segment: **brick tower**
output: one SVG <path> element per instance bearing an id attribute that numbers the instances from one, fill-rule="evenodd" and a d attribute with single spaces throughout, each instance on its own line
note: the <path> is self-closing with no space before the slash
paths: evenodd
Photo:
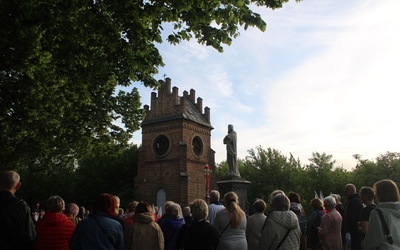
<path id="1" fill-rule="evenodd" d="M 191 89 L 189 94 L 186 90 L 180 98 L 177 87 L 173 87 L 171 93 L 171 79 L 167 78 L 165 82 L 160 80 L 161 85 L 158 91 L 151 94 L 151 107 L 144 105 L 146 116 L 142 124 L 142 143 L 138 153 L 138 173 L 135 180 L 135 187 L 141 199 L 155 204 L 160 207 L 169 199 L 184 206 L 196 198 L 204 198 L 206 194 L 205 168 L 207 164 L 211 167 L 211 183 L 215 183 L 215 153 L 211 148 L 211 133 L 212 127 L 210 121 L 210 109 L 206 106 L 202 112 L 202 98 L 195 98 L 195 90 Z"/>

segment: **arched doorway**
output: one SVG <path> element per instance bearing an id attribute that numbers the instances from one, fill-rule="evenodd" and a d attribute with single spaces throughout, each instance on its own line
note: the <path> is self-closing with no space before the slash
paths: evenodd
<path id="1" fill-rule="evenodd" d="M 165 213 L 165 209 L 164 205 L 166 201 L 166 193 L 164 189 L 162 188 L 160 188 L 157 192 L 156 204 L 159 210 L 159 213 L 161 210 L 161 214 L 163 214 Z"/>

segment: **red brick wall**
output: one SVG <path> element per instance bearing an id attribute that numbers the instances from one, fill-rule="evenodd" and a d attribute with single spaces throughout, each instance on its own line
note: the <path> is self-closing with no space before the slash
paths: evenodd
<path id="1" fill-rule="evenodd" d="M 214 158 L 214 152 L 211 148 L 211 131 L 212 127 L 199 124 L 194 121 L 182 118 L 178 119 L 171 119 L 184 111 L 184 106 L 180 106 L 181 99 L 177 95 L 178 91 L 175 87 L 171 93 L 170 88 L 170 79 L 168 83 L 164 83 L 158 92 L 158 96 L 154 93 L 152 93 L 151 110 L 145 107 L 148 114 L 142 126 L 142 145 L 139 151 L 139 161 L 138 172 L 135 182 L 135 189 L 140 196 L 140 199 L 155 203 L 157 191 L 162 188 L 166 191 L 167 199 L 179 203 L 184 206 L 191 202 L 194 198 L 204 198 L 206 194 L 204 174 L 204 168 L 207 163 L 212 169 L 215 165 Z M 154 153 L 153 148 L 154 139 L 161 134 L 165 135 L 169 138 L 170 144 L 168 152 L 162 156 L 158 156 Z M 203 143 L 203 150 L 201 156 L 196 156 L 192 150 L 192 141 L 195 136 L 200 137 Z M 191 90 L 190 95 L 186 92 L 186 101 L 195 100 L 195 91 Z M 198 103 L 193 103 L 198 108 L 202 108 L 202 99 L 198 97 Z M 215 176 L 212 174 L 212 180 L 215 181 Z"/>

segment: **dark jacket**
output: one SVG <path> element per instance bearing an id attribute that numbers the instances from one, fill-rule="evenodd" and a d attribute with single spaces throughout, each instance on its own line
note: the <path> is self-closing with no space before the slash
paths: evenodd
<path id="1" fill-rule="evenodd" d="M 348 203 L 346 211 L 346 224 L 347 230 L 350 234 L 351 238 L 351 249 L 353 250 L 357 250 L 361 249 L 361 246 L 362 234 L 358 229 L 358 222 L 359 222 L 361 218 L 361 214 L 363 207 L 360 197 L 361 196 L 357 193 L 352 195 L 348 197 Z"/>
<path id="2" fill-rule="evenodd" d="M 164 248 L 166 250 L 172 250 L 175 248 L 175 244 L 180 230 L 181 228 L 185 223 L 185 222 L 184 218 L 175 218 L 167 217 L 166 219 L 162 221 L 163 222 L 159 224 L 163 232 L 164 238 L 164 243 L 165 241 Z"/>
<path id="3" fill-rule="evenodd" d="M 341 235 L 342 237 L 342 245 L 344 246 L 346 242 L 346 230 L 345 213 L 345 209 L 343 205 L 344 204 L 337 204 L 336 206 L 336 210 L 339 212 L 342 217 Z"/>
<path id="4" fill-rule="evenodd" d="M 175 249 L 196 250 L 212 250 L 217 249 L 219 237 L 219 233 L 216 227 L 205 220 L 195 221 L 194 220 L 189 223 L 185 224 L 181 229 L 178 236 L 176 243 Z"/>
<path id="5" fill-rule="evenodd" d="M 363 207 L 359 194 L 352 194 L 348 199 L 348 203 L 346 211 L 346 223 L 347 229 L 350 233 L 355 232 L 359 232 L 358 229 L 358 225 L 357 225 L 361 218 L 361 214 Z"/>
<path id="6" fill-rule="evenodd" d="M 307 237 L 307 247 L 310 248 L 314 248 L 318 246 L 319 242 L 318 228 L 322 223 L 322 219 L 324 214 L 322 210 L 314 210 L 307 219 L 306 233 Z"/>
<path id="7" fill-rule="evenodd" d="M 30 249 L 36 237 L 35 227 L 30 214 L 30 209 L 26 202 L 16 197 L 9 191 L 2 190 L 0 193 L 0 249 L 5 250 L 11 250 Z"/>
<path id="8" fill-rule="evenodd" d="M 55 212 L 51 212 L 44 215 L 43 219 L 39 220 L 36 225 L 37 237 L 35 248 L 39 250 L 48 249 L 69 250 L 69 243 L 73 232 L 75 228 L 75 224 L 71 221 L 63 214 Z"/>
<path id="9" fill-rule="evenodd" d="M 121 250 L 124 248 L 123 235 L 123 230 L 121 224 L 103 212 L 97 211 L 86 219 L 83 220 L 78 223 L 70 241 L 70 250 L 84 250 L 88 249 L 105 250 Z"/>

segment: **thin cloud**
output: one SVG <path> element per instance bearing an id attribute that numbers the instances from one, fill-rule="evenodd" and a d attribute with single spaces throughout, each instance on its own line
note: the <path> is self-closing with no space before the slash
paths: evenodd
<path id="1" fill-rule="evenodd" d="M 223 69 L 220 65 L 211 65 L 213 66 L 209 68 L 210 72 L 207 75 L 207 79 L 210 85 L 215 87 L 215 92 L 219 93 L 219 95 L 228 97 L 232 95 L 233 93 L 232 87 L 232 83 L 229 78 L 229 73 Z"/>
<path id="2" fill-rule="evenodd" d="M 391 114 L 400 103 L 394 94 L 399 90 L 395 82 L 399 76 L 392 65 L 396 65 L 396 61 L 399 55 L 398 45 L 400 41 L 399 37 L 393 37 L 396 41 L 385 42 L 388 34 L 382 27 L 398 26 L 399 21 L 392 23 L 392 17 L 387 18 L 388 13 L 382 8 L 364 10 L 347 17 L 338 26 L 345 27 L 344 23 L 352 22 L 351 29 L 345 28 L 339 32 L 335 30 L 336 37 L 325 42 L 326 50 L 289 71 L 267 90 L 266 106 L 270 107 L 266 113 L 269 119 L 274 121 L 273 126 L 278 126 L 286 131 L 295 131 L 297 137 L 303 139 L 302 147 L 310 148 L 313 144 L 315 149 L 338 152 L 338 157 L 342 159 L 347 158 L 346 165 L 355 161 L 348 157 L 359 149 L 363 151 L 366 146 L 376 148 L 374 154 L 385 152 L 389 148 L 394 151 L 393 142 L 384 145 L 379 142 L 391 140 L 398 136 L 395 129 L 385 135 L 380 131 L 389 127 L 393 128 L 400 125 L 400 120 Z M 371 17 L 376 18 L 377 23 L 368 21 Z M 339 149 L 343 147 L 347 149 L 345 153 Z M 279 112 L 273 108 L 280 106 Z M 285 136 L 280 139 L 286 141 Z M 294 134 L 289 132 L 290 137 Z M 380 147 L 381 151 L 377 152 Z"/>
<path id="3" fill-rule="evenodd" d="M 400 7 L 400 1 L 394 0 L 374 1 L 370 0 L 360 1 L 333 0 L 329 1 L 310 0 L 298 2 L 290 1 L 279 10 L 257 9 L 269 25 L 264 33 L 252 27 L 242 33 L 230 46 L 225 46 L 222 54 L 209 47 L 198 45 L 195 41 L 185 42 L 178 46 L 162 45 L 160 49 L 166 65 L 160 72 L 160 77 L 165 72 L 172 80 L 172 86 L 178 86 L 181 94 L 183 90 L 196 89 L 196 96 L 203 97 L 203 105 L 211 108 L 212 138 L 212 147 L 216 152 L 216 163 L 226 160 L 226 150 L 222 140 L 226 133 L 228 124 L 233 124 L 238 134 L 238 156 L 243 159 L 249 150 L 260 145 L 277 149 L 287 156 L 290 152 L 305 165 L 312 153 L 317 151 L 332 154 L 338 165 L 350 169 L 356 165 L 352 155 L 357 153 L 368 159 L 375 157 L 387 151 L 398 151 L 400 119 L 396 114 L 400 103 L 398 82 L 399 78 L 400 38 L 398 33 L 400 22 L 397 12 Z"/>

